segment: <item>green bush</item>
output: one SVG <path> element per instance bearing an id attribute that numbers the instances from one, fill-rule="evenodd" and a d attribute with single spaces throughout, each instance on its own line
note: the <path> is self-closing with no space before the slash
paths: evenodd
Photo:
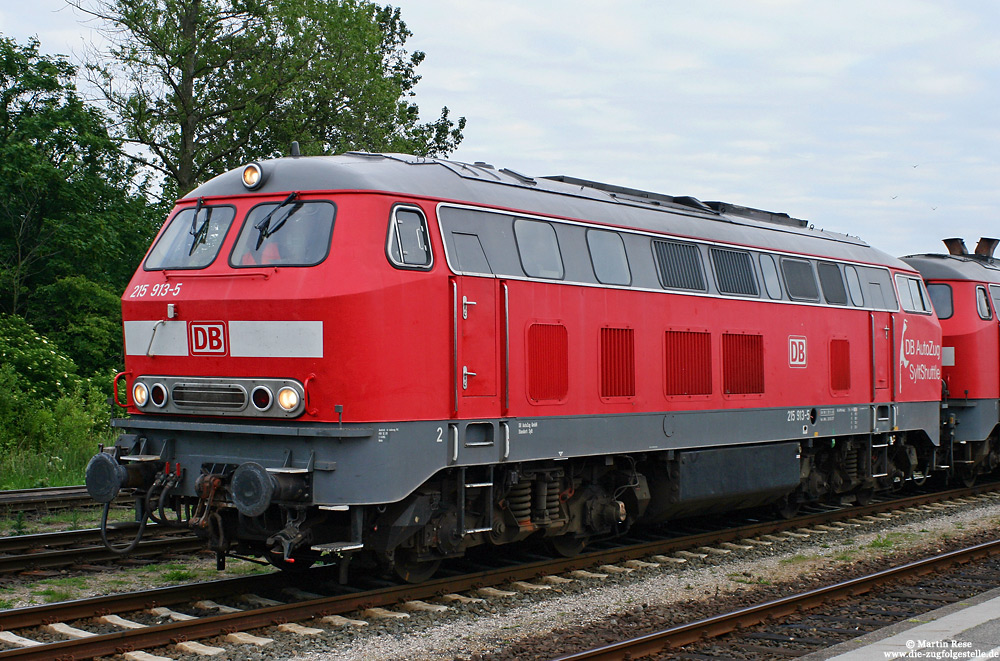
<path id="1" fill-rule="evenodd" d="M 0 316 L 0 488 L 5 489 L 82 484 L 84 467 L 100 441 L 108 442 L 111 437 L 107 422 L 111 414 L 106 394 L 86 379 L 78 378 L 74 362 L 61 353 L 55 343 L 40 335 L 19 316 Z"/>
<path id="2" fill-rule="evenodd" d="M 61 352 L 55 342 L 39 334 L 24 318 L 17 315 L 0 315 L 0 363 L 11 368 L 17 377 L 18 385 L 35 398 L 50 405 L 67 392 L 71 392 L 81 384 L 75 362 Z"/>
<path id="3" fill-rule="evenodd" d="M 78 275 L 59 279 L 51 284 L 40 287 L 33 294 L 28 305 L 29 315 L 32 326 L 56 342 L 59 346 L 77 365 L 81 374 L 91 376 L 122 365 L 122 342 L 121 305 L 119 296 L 105 287 L 82 276 Z"/>

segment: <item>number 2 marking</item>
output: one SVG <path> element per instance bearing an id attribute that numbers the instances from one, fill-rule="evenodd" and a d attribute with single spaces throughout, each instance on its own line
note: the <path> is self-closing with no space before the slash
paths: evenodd
<path id="1" fill-rule="evenodd" d="M 443 441 L 443 428 L 438 426 L 437 431 L 437 435 L 436 442 L 438 443 L 442 443 Z"/>

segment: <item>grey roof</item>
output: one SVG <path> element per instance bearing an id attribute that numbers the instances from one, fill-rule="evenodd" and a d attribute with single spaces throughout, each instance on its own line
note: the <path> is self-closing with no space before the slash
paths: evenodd
<path id="1" fill-rule="evenodd" d="M 781 214 L 716 202 L 704 202 L 688 197 L 677 197 L 561 176 L 536 178 L 482 163 L 468 164 L 448 160 L 395 154 L 351 153 L 336 156 L 290 157 L 259 162 L 267 176 L 258 192 L 279 194 L 294 191 L 376 191 L 514 210 L 528 213 L 583 220 L 698 239 L 904 268 L 904 264 L 855 237 L 814 228 L 806 222 Z M 212 178 L 184 198 L 245 195 L 241 177 L 242 167 Z"/>
<path id="2" fill-rule="evenodd" d="M 1000 283 L 1000 262 L 991 257 L 970 255 L 930 254 L 920 254 L 903 257 L 902 260 L 920 272 L 924 279 L 931 280 L 965 280 L 990 283 Z"/>

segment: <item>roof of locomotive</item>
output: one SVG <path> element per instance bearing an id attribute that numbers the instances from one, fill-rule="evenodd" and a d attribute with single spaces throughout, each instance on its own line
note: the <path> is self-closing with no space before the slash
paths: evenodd
<path id="1" fill-rule="evenodd" d="M 806 221 L 781 214 L 719 202 L 705 202 L 689 197 L 677 197 L 561 176 L 535 178 L 506 169 L 498 169 L 484 163 L 468 164 L 449 160 L 405 155 L 352 152 L 338 156 L 288 157 L 260 162 L 266 178 L 256 193 L 286 193 L 292 191 L 375 191 L 411 195 L 444 201 L 473 204 L 563 218 L 586 219 L 593 222 L 696 239 L 905 268 L 905 264 L 856 237 L 815 228 Z M 190 192 L 185 198 L 246 195 L 240 167 L 216 177 Z"/>
<path id="2" fill-rule="evenodd" d="M 1000 283 L 1000 263 L 993 257 L 971 254 L 963 255 L 939 254 L 930 253 L 905 256 L 901 259 L 920 272 L 925 280 L 961 280 L 992 283 Z"/>

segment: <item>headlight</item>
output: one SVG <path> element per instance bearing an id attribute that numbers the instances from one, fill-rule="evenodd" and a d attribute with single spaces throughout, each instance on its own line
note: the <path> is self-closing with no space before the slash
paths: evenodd
<path id="1" fill-rule="evenodd" d="M 299 405 L 300 397 L 298 393 L 295 389 L 286 386 L 280 389 L 277 396 L 277 400 L 280 407 L 286 411 L 292 411 Z"/>
<path id="2" fill-rule="evenodd" d="M 150 398 L 153 404 L 159 408 L 161 408 L 167 403 L 167 391 L 164 385 L 160 383 L 154 383 L 150 390 Z"/>
<path id="3" fill-rule="evenodd" d="M 147 386 L 142 383 L 135 383 L 132 392 L 134 403 L 139 407 L 143 407 L 147 404 L 149 392 Z"/>
<path id="4" fill-rule="evenodd" d="M 261 165 L 257 163 L 250 163 L 243 168 L 242 175 L 242 180 L 245 187 L 250 190 L 255 190 L 263 184 L 265 177 L 264 171 Z"/>

